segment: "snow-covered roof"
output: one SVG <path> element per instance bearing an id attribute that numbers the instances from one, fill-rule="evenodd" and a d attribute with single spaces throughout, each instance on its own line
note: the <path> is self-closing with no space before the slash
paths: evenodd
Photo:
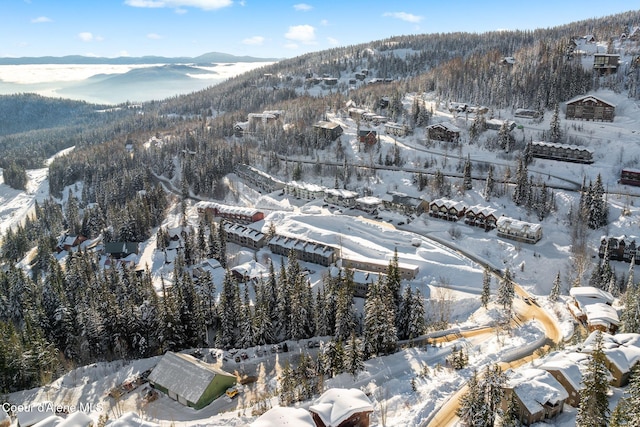
<path id="1" fill-rule="evenodd" d="M 83 412 L 78 411 L 71 414 L 65 419 L 58 424 L 57 423 L 57 427 L 86 427 L 90 425 L 94 422 L 92 418 L 88 415 Z"/>
<path id="2" fill-rule="evenodd" d="M 543 410 L 543 404 L 547 404 L 555 405 L 568 398 L 568 393 L 560 383 L 548 372 L 545 370 L 534 368 L 516 370 L 508 379 L 508 387 L 512 388 L 522 403 L 532 415 Z"/>
<path id="3" fill-rule="evenodd" d="M 340 124 L 334 122 L 326 121 L 318 121 L 314 126 L 314 127 L 331 130 L 341 127 Z"/>
<path id="4" fill-rule="evenodd" d="M 257 209 L 239 206 L 224 205 L 219 203 L 206 201 L 200 201 L 195 204 L 197 209 L 216 209 L 218 212 L 231 215 L 237 214 L 242 215 L 252 216 L 255 214 L 261 212 L 257 210 Z"/>
<path id="5" fill-rule="evenodd" d="M 604 303 L 593 303 L 583 305 L 583 311 L 587 317 L 587 321 L 591 326 L 598 325 L 604 326 L 608 328 L 612 325 L 618 326 L 620 322 L 617 311 L 609 305 Z"/>
<path id="6" fill-rule="evenodd" d="M 620 372 L 625 373 L 630 371 L 634 365 L 640 362 L 640 334 L 632 333 L 625 333 L 614 335 L 606 333 L 602 333 L 603 345 L 603 350 L 608 360 L 617 367 Z M 585 352 L 591 352 L 594 347 L 597 331 L 594 331 L 584 342 L 583 347 Z"/>
<path id="7" fill-rule="evenodd" d="M 174 392 L 179 396 L 184 397 L 187 401 L 197 403 L 216 375 L 226 376 L 235 378 L 235 375 L 221 370 L 210 364 L 201 361 L 191 356 L 184 354 L 175 353 L 168 351 L 162 358 L 149 375 L 149 381 L 160 385 Z"/>
<path id="8" fill-rule="evenodd" d="M 582 377 L 583 371 L 586 367 L 588 362 L 588 357 L 585 353 L 569 352 L 553 352 L 540 361 L 543 363 L 537 367 L 541 369 L 550 371 L 555 370 L 560 371 L 562 374 L 575 390 L 580 390 L 583 388 Z"/>
<path id="9" fill-rule="evenodd" d="M 439 123 L 436 123 L 426 127 L 429 128 L 443 128 L 448 131 L 453 132 L 460 132 L 460 129 L 453 124 L 448 122 L 443 122 Z"/>
<path id="10" fill-rule="evenodd" d="M 234 267 L 231 270 L 236 272 L 240 274 L 244 277 L 256 278 L 268 274 L 268 268 L 254 260 L 249 261 Z"/>
<path id="11" fill-rule="evenodd" d="M 328 195 L 345 198 L 356 198 L 358 195 L 358 193 L 353 191 L 342 189 L 337 189 L 329 188 L 325 190 L 325 194 Z"/>
<path id="12" fill-rule="evenodd" d="M 517 230 L 524 231 L 527 229 L 534 232 L 541 229 L 541 225 L 537 223 L 531 223 L 514 219 L 506 216 L 501 216 L 496 223 L 498 228 L 508 228 L 511 230 Z"/>
<path id="13" fill-rule="evenodd" d="M 364 205 L 378 205 L 382 203 L 382 201 L 380 198 L 373 196 L 367 196 L 356 199 L 356 203 L 358 203 Z"/>
<path id="14" fill-rule="evenodd" d="M 574 297 L 574 298 L 583 300 L 586 299 L 591 299 L 591 303 L 600 302 L 608 304 L 613 304 L 614 298 L 612 294 L 608 292 L 598 288 L 589 286 L 576 286 L 578 287 L 573 287 L 569 290 L 570 296 Z"/>
<path id="15" fill-rule="evenodd" d="M 495 215 L 496 209 L 490 207 L 479 205 L 475 205 L 467 208 L 466 212 L 468 213 L 470 212 L 476 215 L 482 214 L 486 217 L 492 215 L 497 216 Z"/>
<path id="16" fill-rule="evenodd" d="M 231 223 L 225 223 L 225 231 L 228 233 L 239 236 L 243 236 L 256 242 L 259 241 L 265 237 L 264 233 L 260 231 L 250 227 L 241 224 Z"/>
<path id="17" fill-rule="evenodd" d="M 613 107 L 615 107 L 615 105 L 599 97 L 592 95 L 581 95 L 583 96 L 578 96 L 566 102 L 566 104 L 570 104 L 578 102 L 601 102 Z"/>
<path id="18" fill-rule="evenodd" d="M 52 415 L 33 425 L 33 427 L 55 427 L 59 425 L 63 420 L 63 418 L 59 416 L 55 415 Z"/>
<path id="19" fill-rule="evenodd" d="M 25 408 L 26 410 L 18 410 L 16 415 L 18 423 L 21 427 L 27 427 L 32 426 L 37 423 L 44 420 L 50 416 L 55 415 L 53 410 L 54 406 L 51 402 L 38 402 L 40 403 L 35 403 L 31 406 Z"/>
<path id="20" fill-rule="evenodd" d="M 532 144 L 534 146 L 541 146 L 557 148 L 565 149 L 569 150 L 582 151 L 588 152 L 593 154 L 594 151 L 586 147 L 574 145 L 557 143 L 541 141 L 533 141 Z"/>
<path id="21" fill-rule="evenodd" d="M 274 407 L 269 410 L 259 417 L 252 423 L 251 422 L 250 427 L 285 427 L 289 426 L 294 427 L 316 427 L 316 426 L 309 412 L 302 408 L 282 407 Z"/>
<path id="22" fill-rule="evenodd" d="M 326 188 L 326 187 L 319 185 L 310 183 L 294 181 L 293 181 L 286 183 L 287 187 L 288 187 L 304 189 L 308 191 L 317 192 L 324 192 Z"/>
<path id="23" fill-rule="evenodd" d="M 137 414 L 133 412 L 127 412 L 120 417 L 112 421 L 107 422 L 106 426 L 111 427 L 159 427 L 159 424 L 154 423 L 144 420 Z"/>
<path id="24" fill-rule="evenodd" d="M 364 412 L 373 412 L 373 407 L 369 399 L 363 391 L 354 388 L 348 389 L 331 388 L 323 393 L 309 408 L 310 411 L 318 415 L 326 426 L 337 426 L 345 420 L 357 413 Z"/>
<path id="25" fill-rule="evenodd" d="M 456 201 L 448 199 L 439 198 L 434 200 L 430 203 L 430 205 L 434 205 L 440 207 L 444 206 L 447 210 L 448 209 L 454 208 L 459 211 L 466 210 L 467 206 L 464 202 Z"/>

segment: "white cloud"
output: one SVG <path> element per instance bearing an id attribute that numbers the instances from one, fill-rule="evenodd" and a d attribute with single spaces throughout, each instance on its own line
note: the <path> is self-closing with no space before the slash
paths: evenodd
<path id="1" fill-rule="evenodd" d="M 284 37 L 295 42 L 299 42 L 305 44 L 315 44 L 315 28 L 310 25 L 299 25 L 295 26 L 290 26 L 288 31 Z"/>
<path id="2" fill-rule="evenodd" d="M 298 44 L 294 43 L 286 43 L 284 46 L 285 48 L 293 50 L 298 49 Z"/>
<path id="3" fill-rule="evenodd" d="M 147 38 L 155 40 L 161 39 L 164 38 L 160 35 L 156 33 L 149 33 L 148 35 L 147 33 Z"/>
<path id="4" fill-rule="evenodd" d="M 124 50 L 119 52 L 119 56 L 124 57 L 129 57 L 130 55 L 128 51 Z"/>
<path id="5" fill-rule="evenodd" d="M 313 9 L 313 8 L 311 5 L 303 3 L 298 3 L 300 4 L 296 4 L 292 7 L 297 11 L 309 11 Z"/>
<path id="6" fill-rule="evenodd" d="M 254 37 L 245 38 L 242 42 L 243 44 L 250 45 L 255 45 L 259 46 L 263 44 L 265 39 L 261 36 L 252 36 Z"/>
<path id="7" fill-rule="evenodd" d="M 180 13 L 184 13 L 182 8 L 187 7 L 191 7 L 206 10 L 213 10 L 231 6 L 234 2 L 231 0 L 125 0 L 125 4 L 133 7 L 150 8 L 172 8 L 180 10 Z"/>
<path id="8" fill-rule="evenodd" d="M 82 41 L 86 42 L 90 42 L 94 40 L 94 37 L 92 33 L 88 32 L 82 32 L 78 34 L 78 36 Z"/>
<path id="9" fill-rule="evenodd" d="M 418 23 L 422 21 L 424 17 L 404 12 L 387 12 L 382 15 L 386 17 L 391 17 L 412 23 Z"/>
<path id="10" fill-rule="evenodd" d="M 322 19 L 320 22 L 320 24 L 324 26 L 328 26 L 329 25 L 329 21 L 326 19 Z"/>
<path id="11" fill-rule="evenodd" d="M 53 21 L 49 18 L 44 16 L 40 16 L 31 20 L 31 23 L 46 23 L 51 22 Z"/>
<path id="12" fill-rule="evenodd" d="M 330 45 L 335 46 L 340 44 L 338 40 L 332 37 L 327 37 L 327 40 Z"/>
<path id="13" fill-rule="evenodd" d="M 82 32 L 77 35 L 79 39 L 85 42 L 91 42 L 96 41 L 98 42 L 103 41 L 103 37 L 95 35 L 90 32 Z"/>

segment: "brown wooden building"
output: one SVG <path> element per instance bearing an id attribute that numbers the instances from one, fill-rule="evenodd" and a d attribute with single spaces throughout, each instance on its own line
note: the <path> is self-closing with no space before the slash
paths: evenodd
<path id="1" fill-rule="evenodd" d="M 615 105 L 593 95 L 585 95 L 566 102 L 566 119 L 578 119 L 600 121 L 608 121 L 613 122 L 615 115 Z"/>
<path id="2" fill-rule="evenodd" d="M 437 123 L 427 127 L 428 138 L 432 140 L 436 140 L 448 142 L 458 142 L 460 135 L 460 130 L 452 124 L 446 123 Z"/>

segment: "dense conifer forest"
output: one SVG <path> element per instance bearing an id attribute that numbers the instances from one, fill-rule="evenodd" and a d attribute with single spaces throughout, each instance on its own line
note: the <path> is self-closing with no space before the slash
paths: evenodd
<path id="1" fill-rule="evenodd" d="M 249 290 L 227 273 L 216 302 L 211 277 L 194 277 L 191 267 L 209 257 L 226 263 L 226 240 L 222 224 L 205 217 L 195 229 L 183 225 L 184 255 L 175 264 L 173 285 L 165 288 L 160 296 L 153 289 L 149 272 L 99 268 L 94 253 L 71 253 L 63 266 L 51 255 L 61 234 L 95 237 L 102 235 L 105 242 L 127 241 L 140 242 L 156 236 L 159 247 L 167 243 L 167 230 L 160 227 L 174 199 L 223 199 L 229 190 L 222 179 L 239 164 L 251 164 L 267 170 L 294 174 L 295 170 L 278 156 L 303 155 L 311 159 L 326 146 L 311 129 L 328 112 L 338 113 L 349 100 L 376 112 L 382 96 L 390 97 L 389 116 L 421 127 L 428 124 L 430 112 L 417 105 L 408 112 L 399 101 L 405 93 L 431 92 L 443 100 L 461 100 L 495 109 L 522 108 L 553 110 L 559 103 L 604 85 L 617 92 L 628 90 L 630 96 L 640 100 L 638 69 L 630 68 L 601 80 L 568 53 L 571 37 L 593 33 L 599 40 L 610 40 L 640 21 L 639 11 L 544 30 L 412 35 L 307 54 L 243 74 L 206 90 L 140 105 L 114 108 L 26 94 L 0 97 L 0 162 L 6 184 L 21 190 L 26 187 L 26 169 L 43 167 L 45 160 L 64 148 L 75 147 L 69 154 L 54 160 L 49 167 L 50 199 L 39 205 L 25 223 L 1 235 L 0 255 L 5 266 L 0 272 L 0 340 L 8 345 L 0 346 L 0 392 L 14 391 L 45 383 L 71 367 L 100 360 L 142 358 L 173 350 L 206 346 L 243 347 L 321 336 L 334 337 L 312 369 L 329 376 L 361 369 L 363 358 L 395 351 L 398 341 L 414 338 L 431 326 L 443 327 L 436 312 L 425 313 L 419 293 L 401 290 L 397 258 L 388 263 L 387 278 L 370 287 L 363 314 L 359 317 L 353 303 L 353 280 L 349 275 L 327 276 L 323 288 L 313 292 L 294 257 L 254 288 L 255 301 L 249 301 Z M 514 204 L 529 206 L 542 219 L 553 210 L 553 194 L 543 185 L 530 185 L 526 157 L 517 164 Z M 367 68 L 371 77 L 393 79 L 386 85 L 364 85 L 353 91 L 342 84 L 320 97 L 307 90 L 305 75 L 309 70 L 318 75 L 349 75 Z M 269 128 L 246 137 L 241 145 L 232 137 L 235 123 L 264 110 L 282 110 L 290 126 Z M 584 186 L 585 201 L 575 219 L 593 228 L 604 226 L 602 209 L 589 209 L 602 202 L 602 182 Z M 305 166 L 304 173 L 319 173 L 337 182 L 338 168 Z M 375 154 L 379 164 L 401 164 L 400 154 Z M 436 176 L 429 181 L 442 195 L 448 192 L 445 180 Z M 287 401 L 306 398 L 292 387 L 281 391 Z M 629 316 L 624 324 L 625 330 L 638 332 L 637 317 Z M 15 265 L 30 253 L 31 275 Z M 630 286 L 629 306 L 638 309 L 637 287 Z M 182 187 L 165 192 L 164 183 L 176 177 Z M 359 172 L 345 163 L 343 181 Z M 496 141 L 496 153 L 512 143 L 507 139 Z M 487 180 L 487 197 L 500 190 Z M 504 66 L 502 58 L 517 57 L 514 66 Z M 417 175 L 416 186 L 427 184 Z M 79 190 L 69 196 L 68 186 Z"/>

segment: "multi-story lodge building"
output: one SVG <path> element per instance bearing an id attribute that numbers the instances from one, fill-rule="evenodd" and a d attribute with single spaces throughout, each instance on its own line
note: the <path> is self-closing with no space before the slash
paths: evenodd
<path id="1" fill-rule="evenodd" d="M 606 121 L 613 122 L 615 115 L 615 105 L 608 102 L 598 97 L 591 95 L 587 95 L 583 96 L 580 96 L 571 100 L 566 103 L 566 110 L 565 115 L 566 119 L 578 119 L 600 121 Z"/>
<path id="2" fill-rule="evenodd" d="M 501 237 L 526 243 L 531 243 L 533 244 L 539 241 L 542 237 L 542 227 L 540 224 L 527 222 L 518 220 L 504 216 L 503 216 L 498 219 L 496 224 L 498 237 Z"/>
<path id="3" fill-rule="evenodd" d="M 530 152 L 533 157 L 543 158 L 555 160 L 583 163 L 593 163 L 593 150 L 580 146 L 556 143 L 537 141 L 533 141 L 530 146 Z"/>
<path id="4" fill-rule="evenodd" d="M 609 260 L 629 262 L 634 261 L 635 264 L 640 264 L 640 256 L 636 242 L 635 237 L 624 236 L 618 237 L 612 237 L 602 236 L 598 252 L 600 258 L 604 258 L 606 256 Z"/>
<path id="5" fill-rule="evenodd" d="M 296 238 L 276 235 L 268 243 L 270 250 L 275 254 L 286 256 L 292 251 L 296 254 L 297 259 L 301 261 L 314 263 L 324 266 L 328 266 L 336 262 L 339 258 L 338 249 L 331 246 Z"/>
<path id="6" fill-rule="evenodd" d="M 235 167 L 235 173 L 246 182 L 253 187 L 269 193 L 275 191 L 284 189 L 285 183 L 277 179 L 266 173 L 246 164 L 240 164 Z"/>
<path id="7" fill-rule="evenodd" d="M 235 243 L 241 246 L 250 248 L 256 250 L 263 247 L 266 239 L 265 234 L 260 231 L 241 224 L 229 223 L 225 223 L 225 229 L 227 241 Z"/>
<path id="8" fill-rule="evenodd" d="M 200 201 L 195 205 L 199 213 L 203 214 L 207 213 L 217 217 L 227 219 L 234 222 L 247 223 L 255 222 L 264 219 L 264 213 L 256 209 L 245 207 L 224 205 L 216 202 Z"/>

